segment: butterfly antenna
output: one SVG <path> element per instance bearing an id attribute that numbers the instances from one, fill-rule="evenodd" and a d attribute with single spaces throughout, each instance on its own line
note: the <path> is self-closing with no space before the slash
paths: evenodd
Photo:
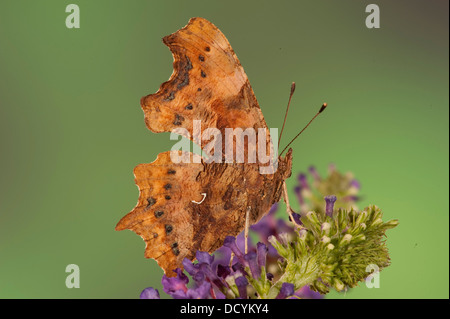
<path id="1" fill-rule="evenodd" d="M 282 127 L 278 141 L 278 149 L 280 144 L 282 134 L 284 129 L 287 117 L 287 116 L 289 109 L 292 97 L 296 87 L 295 83 L 294 81 L 291 85 L 291 89 L 288 104 L 286 110 L 286 111 Z"/>
<path id="2" fill-rule="evenodd" d="M 294 142 L 296 138 L 298 138 L 301 134 L 314 120 L 318 115 L 324 111 L 327 106 L 327 103 L 323 103 L 323 104 L 320 109 L 317 113 L 309 122 L 299 133 L 295 136 L 283 150 L 280 154 L 280 157 L 288 147 Z"/>

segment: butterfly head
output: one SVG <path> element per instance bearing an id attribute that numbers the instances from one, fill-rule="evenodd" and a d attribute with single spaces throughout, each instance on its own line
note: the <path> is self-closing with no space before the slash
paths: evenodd
<path id="1" fill-rule="evenodd" d="M 283 181 L 291 176 L 292 166 L 292 158 L 293 160 L 292 152 L 293 152 L 292 148 L 289 148 L 289 149 L 283 159 L 282 155 L 279 156 L 279 168 L 282 175 Z"/>

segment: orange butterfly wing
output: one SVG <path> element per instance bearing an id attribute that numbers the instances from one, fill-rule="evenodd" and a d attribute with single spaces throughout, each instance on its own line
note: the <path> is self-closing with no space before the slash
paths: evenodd
<path id="1" fill-rule="evenodd" d="M 250 208 L 250 222 L 254 223 L 267 213 L 271 206 L 280 199 L 282 182 L 290 175 L 292 158 L 290 151 L 284 159 L 280 158 L 277 171 L 273 174 L 261 175 L 258 164 L 242 163 L 215 163 L 195 162 L 174 164 L 170 157 L 170 152 L 160 153 L 154 163 L 138 165 L 135 169 L 135 179 L 140 191 L 138 205 L 117 224 L 116 230 L 131 229 L 142 237 L 146 243 L 145 257 L 155 259 L 168 276 L 174 275 L 171 270 L 180 267 L 184 258 L 193 259 L 197 250 L 212 252 L 222 245 L 224 238 L 229 235 L 236 236 L 244 227 L 246 210 Z M 201 120 L 201 130 L 216 128 L 225 136 L 225 128 L 265 128 L 266 155 L 272 146 L 265 121 L 247 77 L 231 46 L 220 30 L 207 20 L 200 18 L 192 18 L 187 26 L 162 39 L 174 55 L 174 70 L 169 80 L 161 85 L 159 91 L 140 99 L 147 127 L 154 132 L 168 132 L 178 128 L 186 129 L 192 140 L 194 120 Z M 250 145 L 246 139 L 244 148 L 246 160 Z M 202 145 L 210 139 L 202 137 Z M 238 141 L 232 145 L 235 152 Z"/>

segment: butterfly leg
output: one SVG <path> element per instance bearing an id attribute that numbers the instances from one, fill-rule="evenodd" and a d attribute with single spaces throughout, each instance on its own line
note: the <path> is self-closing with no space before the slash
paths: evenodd
<path id="1" fill-rule="evenodd" d="M 285 180 L 283 183 L 283 195 L 286 205 L 286 209 L 291 221 L 297 229 L 302 229 L 303 227 L 295 222 L 295 220 L 292 214 L 292 210 L 293 211 L 289 203 L 287 188 Z"/>
<path id="2" fill-rule="evenodd" d="M 231 268 L 233 264 L 234 254 L 232 251 L 231 253 L 229 267 Z"/>
<path id="3" fill-rule="evenodd" d="M 248 242 L 249 224 L 249 217 L 251 209 L 251 207 L 248 207 L 246 212 L 245 227 L 244 233 L 245 239 L 245 247 L 244 245 L 245 254 L 249 253 L 248 252 Z"/>

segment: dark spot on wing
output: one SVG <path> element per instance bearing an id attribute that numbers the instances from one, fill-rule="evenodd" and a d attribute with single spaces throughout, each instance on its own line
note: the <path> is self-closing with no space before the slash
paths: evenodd
<path id="1" fill-rule="evenodd" d="M 147 208 L 149 208 L 155 204 L 156 203 L 156 199 L 152 197 L 148 198 L 147 197 L 147 201 L 148 203 Z"/>
<path id="2" fill-rule="evenodd" d="M 193 68 L 192 64 L 190 60 L 187 56 L 185 56 L 186 62 L 185 69 L 184 67 L 185 71 L 188 71 L 192 69 Z"/>
<path id="3" fill-rule="evenodd" d="M 155 211 L 154 216 L 155 214 L 156 219 L 157 218 L 161 217 L 164 213 L 163 211 Z"/>
<path id="4" fill-rule="evenodd" d="M 188 85 L 189 83 L 189 75 L 187 71 L 186 73 L 182 74 L 184 75 L 182 79 L 181 80 L 181 81 L 177 86 L 178 89 L 182 89 L 181 88 Z M 180 77 L 181 79 L 181 76 Z"/>
<path id="5" fill-rule="evenodd" d="M 172 91 L 169 95 L 164 98 L 163 101 L 170 101 L 174 99 L 175 97 L 175 92 Z"/>
<path id="6" fill-rule="evenodd" d="M 173 230 L 173 226 L 171 225 L 166 224 L 165 227 L 166 234 L 170 234 Z"/>
<path id="7" fill-rule="evenodd" d="M 177 86 L 177 89 L 180 89 L 189 84 L 189 71 L 193 68 L 192 64 L 190 60 L 186 55 L 185 57 L 185 59 L 180 61 L 181 65 L 181 66 L 184 71 L 180 73 L 177 79 L 179 82 Z"/>
<path id="8" fill-rule="evenodd" d="M 175 125 L 181 125 L 184 120 L 185 120 L 184 117 L 178 114 L 175 114 L 175 119 L 173 123 Z"/>
<path id="9" fill-rule="evenodd" d="M 232 203 L 231 199 L 233 191 L 233 186 L 230 184 L 227 189 L 225 193 L 222 198 L 222 199 L 224 203 L 224 207 L 223 205 L 224 210 L 227 210 L 231 208 L 232 207 Z"/>

